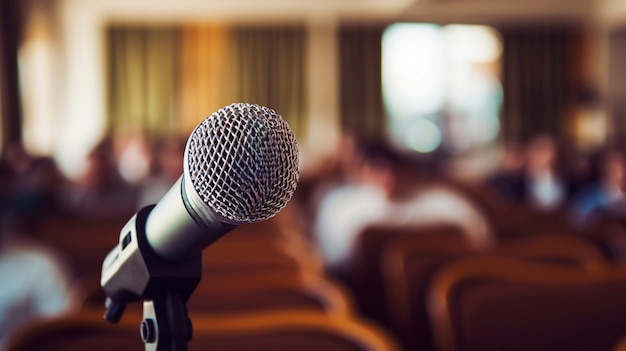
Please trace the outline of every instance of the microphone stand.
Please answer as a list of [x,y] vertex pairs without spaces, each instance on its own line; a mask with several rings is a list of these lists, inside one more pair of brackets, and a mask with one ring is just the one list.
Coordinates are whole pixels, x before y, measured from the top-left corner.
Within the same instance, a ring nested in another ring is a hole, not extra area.
[[179,293],[168,289],[163,297],[152,300],[146,300],[143,304],[143,320],[141,324],[141,336],[144,343],[146,351],[170,350],[177,351],[188,351],[187,344],[192,338],[192,324],[190,319],[187,314],[186,306]]
[[154,206],[149,206],[139,211],[122,229],[119,244],[107,256],[103,264],[101,284],[107,296],[105,319],[112,323],[117,323],[123,314],[127,303],[143,299],[143,320],[141,324],[140,332],[146,351],[188,351],[187,343],[192,339],[192,324],[187,311],[186,303],[201,279],[201,254],[180,262],[171,262],[163,260],[149,246],[144,228],[148,215]]

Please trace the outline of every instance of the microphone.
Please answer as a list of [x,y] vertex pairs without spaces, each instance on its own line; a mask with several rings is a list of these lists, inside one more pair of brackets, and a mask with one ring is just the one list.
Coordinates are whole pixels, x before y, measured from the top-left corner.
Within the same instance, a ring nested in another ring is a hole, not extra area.
[[218,110],[198,124],[189,137],[184,152],[183,174],[158,203],[144,208],[134,215],[120,232],[119,243],[107,256],[103,263],[101,284],[107,296],[107,312],[104,317],[111,322],[117,322],[123,313],[126,303],[142,298],[147,299],[161,298],[163,290],[177,289],[183,301],[187,300],[199,282],[201,273],[201,251],[238,225],[262,221],[272,217],[285,207],[295,191],[299,175],[299,159],[297,142],[287,122],[272,109],[254,104],[235,103]]
[[256,105],[236,103],[219,110],[201,122],[192,132],[185,149],[183,175],[159,202],[148,217],[146,224],[147,241],[155,252],[165,260],[178,261],[198,252],[238,225],[266,220],[278,213],[289,201],[296,188],[299,164],[297,142],[287,123],[272,109]]

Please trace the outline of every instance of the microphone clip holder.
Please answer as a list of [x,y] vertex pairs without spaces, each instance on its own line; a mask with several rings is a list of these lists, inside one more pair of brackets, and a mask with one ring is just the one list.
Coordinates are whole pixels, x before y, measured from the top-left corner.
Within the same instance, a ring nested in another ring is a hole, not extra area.
[[130,219],[121,231],[119,243],[107,256],[103,264],[101,284],[107,296],[105,319],[112,323],[117,323],[123,315],[126,304],[143,299],[143,319],[140,330],[146,351],[155,351],[168,350],[187,351],[187,344],[192,338],[192,324],[187,311],[186,303],[200,281],[202,264],[201,254],[179,262],[170,262],[162,259],[149,246],[144,228],[148,215],[154,206],[149,206],[142,209]]

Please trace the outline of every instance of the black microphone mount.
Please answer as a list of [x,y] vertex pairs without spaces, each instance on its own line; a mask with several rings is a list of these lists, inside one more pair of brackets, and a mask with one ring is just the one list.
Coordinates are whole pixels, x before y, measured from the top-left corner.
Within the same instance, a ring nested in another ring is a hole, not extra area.
[[192,324],[188,314],[186,304],[201,279],[202,262],[200,253],[182,261],[170,262],[159,257],[149,245],[145,229],[147,219],[154,205],[139,210],[122,229],[118,245],[108,254],[103,264],[101,283],[107,297],[105,319],[112,323],[117,323],[123,315],[126,304],[143,299],[143,319],[140,330],[146,351],[176,350],[181,351],[188,350],[187,344],[192,338]]

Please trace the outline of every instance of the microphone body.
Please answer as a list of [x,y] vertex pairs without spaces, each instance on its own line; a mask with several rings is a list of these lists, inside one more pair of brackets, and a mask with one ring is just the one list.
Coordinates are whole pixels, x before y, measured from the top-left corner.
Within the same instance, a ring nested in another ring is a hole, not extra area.
[[236,227],[235,225],[219,221],[215,215],[210,216],[206,215],[203,221],[189,203],[184,184],[188,182],[183,174],[151,211],[147,218],[146,225],[146,233],[147,241],[152,249],[161,257],[166,260],[175,262],[198,253],[228,232]]

